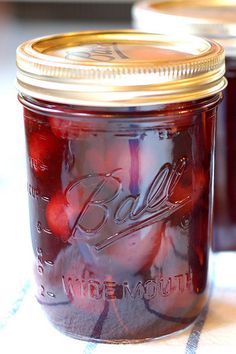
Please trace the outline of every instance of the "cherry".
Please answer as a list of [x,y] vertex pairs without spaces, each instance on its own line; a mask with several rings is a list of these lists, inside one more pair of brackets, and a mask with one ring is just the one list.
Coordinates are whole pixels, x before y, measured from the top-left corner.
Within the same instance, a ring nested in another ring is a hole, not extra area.
[[136,231],[130,235],[124,237],[113,244],[107,247],[105,251],[111,258],[111,259],[119,264],[129,272],[136,273],[143,270],[144,271],[148,269],[152,265],[153,261],[158,253],[161,243],[162,237],[162,233],[163,223],[157,223],[147,227],[140,230]]
[[46,211],[46,217],[48,225],[53,234],[64,242],[67,242],[71,235],[72,229],[71,220],[75,219],[76,216],[75,211],[71,205],[68,202],[65,196],[62,192],[57,192],[52,198],[47,206]]
[[[158,252],[160,246],[162,234],[162,223],[156,223],[140,230],[138,230],[108,246],[103,250],[99,257],[90,249],[88,250],[95,265],[97,258],[102,258],[107,265],[108,258],[118,264],[119,268],[123,268],[131,272],[137,272],[142,269],[147,269],[151,265],[153,260]],[[46,210],[46,217],[49,228],[55,236],[64,242],[68,241],[72,235],[75,224],[83,209],[92,189],[92,183],[95,188],[98,184],[98,179],[91,178],[71,185],[64,193],[61,191],[56,192],[48,204]],[[103,219],[104,209],[96,205],[90,205],[80,222],[80,227],[87,228],[97,228]],[[112,197],[116,192],[118,187],[116,183],[112,184],[107,182],[107,184],[96,196],[96,200],[106,200]],[[79,231],[76,231],[76,237],[69,241],[73,244],[80,244],[81,242]],[[109,230],[104,229],[109,225],[106,222],[101,230],[109,235]],[[90,184],[91,189],[87,188]]]
[[77,183],[74,188],[70,188],[70,186],[63,192],[60,190],[55,193],[49,202],[46,209],[46,217],[48,225],[53,234],[64,242],[67,242],[72,235],[73,227],[75,226],[76,220],[79,216],[81,212],[89,192],[86,187],[83,183]]
[[189,266],[189,247],[190,239],[189,230],[185,233],[178,227],[171,227],[166,223],[159,252],[153,262],[150,275],[161,285],[158,289],[159,295],[148,301],[148,307],[164,318],[171,320],[173,317],[173,322],[177,322],[181,323],[183,317],[183,323],[193,316],[198,312],[201,300],[201,298],[195,294],[194,287],[194,273],[192,267]]
[[153,178],[152,173],[158,173],[158,159],[155,154],[151,153],[148,149],[144,152],[142,146],[142,142],[138,139],[124,139],[120,140],[111,138],[109,141],[104,143],[100,141],[89,146],[85,154],[85,159],[89,165],[90,170],[95,173],[113,173],[114,176],[120,180],[121,188],[132,195],[136,195],[140,192],[140,188],[147,185],[147,181],[151,181],[150,177]]
[[117,194],[118,186],[116,180],[97,175],[95,176],[86,176],[80,179],[76,179],[69,184],[64,191],[59,190],[53,195],[46,208],[46,217],[48,225],[53,234],[64,242],[67,242],[74,232],[75,236],[71,242],[76,243],[80,242],[80,231],[83,230],[85,232],[93,234],[96,230],[100,228],[101,224],[104,230],[104,218],[106,213],[103,207],[99,207],[106,201],[111,199]]
[[173,187],[170,197],[170,201],[177,204],[179,203],[183,203],[183,206],[174,214],[180,216],[184,216],[192,211],[203,192],[207,187],[207,177],[203,170],[201,169],[196,170],[192,170],[191,165],[189,165],[184,172],[177,182]]
[[53,174],[54,175],[58,176],[60,170],[61,160],[61,154],[63,146],[57,138],[53,135],[47,130],[45,129],[40,131],[34,132],[30,135],[29,140],[29,152],[30,164],[33,171],[36,176],[40,178],[45,178]]

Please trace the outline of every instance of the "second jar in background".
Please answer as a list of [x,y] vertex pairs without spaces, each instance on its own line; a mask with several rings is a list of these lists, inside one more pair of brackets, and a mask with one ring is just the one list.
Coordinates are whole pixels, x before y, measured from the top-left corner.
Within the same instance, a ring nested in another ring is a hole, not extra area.
[[228,85],[224,92],[224,99],[219,107],[219,111],[217,123],[216,146],[215,173],[214,222],[213,247],[214,251],[228,250],[236,250],[236,162],[235,158],[236,148],[236,141],[234,134],[236,127],[236,104],[235,100],[236,84],[236,26],[235,22],[236,14],[236,4],[229,0],[189,1],[184,0],[170,1],[144,1],[134,6],[133,10],[134,26],[142,30],[150,32],[165,33],[192,34],[213,39],[219,42],[224,46],[226,54],[226,77],[228,81]]

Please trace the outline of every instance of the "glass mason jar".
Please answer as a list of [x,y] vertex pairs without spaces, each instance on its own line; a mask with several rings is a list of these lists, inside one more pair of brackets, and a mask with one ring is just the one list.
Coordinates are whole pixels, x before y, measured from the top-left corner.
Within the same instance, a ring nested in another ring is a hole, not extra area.
[[235,22],[236,14],[236,3],[229,0],[211,0],[207,1],[199,0],[193,2],[185,0],[165,1],[167,0],[153,0],[140,2],[133,6],[133,11],[134,27],[150,32],[165,33],[170,33],[187,34],[196,35],[216,40],[224,46],[226,55],[226,77],[228,82],[228,86],[224,92],[224,99],[220,106],[217,120],[216,147],[216,152],[214,200],[214,214],[213,249],[216,251],[227,250],[236,250],[236,189],[235,185],[236,163],[234,156],[236,149],[236,141],[234,137],[236,112],[236,108],[234,96],[236,87],[236,26]]
[[225,86],[223,48],[215,43],[195,37],[173,37],[162,35],[150,35],[133,31],[73,33],[36,39],[22,44],[17,51],[17,82],[20,101],[23,105],[27,148],[28,188],[36,290],[36,297],[54,326],[63,332],[76,338],[104,342],[135,342],[160,337],[185,328],[193,322],[206,302],[208,287],[208,264],[212,206],[212,175],[215,117],[222,90]]

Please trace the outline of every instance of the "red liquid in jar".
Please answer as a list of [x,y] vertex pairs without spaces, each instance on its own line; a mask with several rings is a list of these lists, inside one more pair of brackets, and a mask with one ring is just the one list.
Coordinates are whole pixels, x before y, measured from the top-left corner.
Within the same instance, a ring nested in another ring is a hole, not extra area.
[[203,111],[204,100],[199,104],[193,103],[164,105],[158,110],[121,112],[117,111],[103,112],[76,111],[75,107],[52,105],[55,113],[45,114],[24,107],[25,124],[28,155],[28,187],[31,218],[31,230],[35,261],[35,277],[38,289],[37,298],[53,324],[63,332],[77,338],[114,342],[119,341],[141,340],[158,337],[184,328],[194,321],[206,301],[209,242],[209,228],[211,200],[211,160],[216,109],[215,105]]
[[224,99],[219,108],[217,123],[216,152],[215,186],[214,220],[214,230],[213,247],[215,251],[230,250],[236,250],[236,187],[235,183],[236,179],[236,164],[235,160],[236,146],[235,137],[236,123],[235,119],[236,115],[235,94],[236,90],[236,67],[234,58],[227,58],[226,63],[226,77],[228,81],[228,85],[224,92]]

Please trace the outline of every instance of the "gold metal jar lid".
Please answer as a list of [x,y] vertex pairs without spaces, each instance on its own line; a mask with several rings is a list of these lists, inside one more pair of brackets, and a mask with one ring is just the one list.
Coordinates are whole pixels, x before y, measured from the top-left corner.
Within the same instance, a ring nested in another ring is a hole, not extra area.
[[226,83],[223,77],[225,69],[223,48],[217,43],[191,36],[171,36],[145,33],[128,30],[69,33],[50,36],[28,41],[19,46],[17,50],[17,87],[22,94],[47,101],[80,105],[99,106],[109,107],[147,105],[159,103],[180,102],[198,99],[212,95],[220,91],[225,87]]
[[170,1],[166,0],[149,0],[139,2],[132,7],[132,15],[134,23],[134,27],[140,30],[156,33],[167,33],[189,34],[214,39],[223,45],[227,56],[236,56],[236,0],[196,0],[192,1],[188,0],[174,0]]

